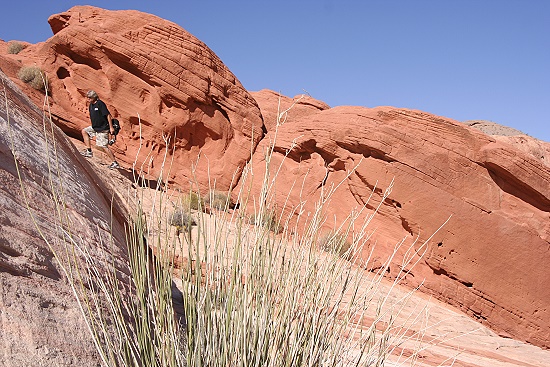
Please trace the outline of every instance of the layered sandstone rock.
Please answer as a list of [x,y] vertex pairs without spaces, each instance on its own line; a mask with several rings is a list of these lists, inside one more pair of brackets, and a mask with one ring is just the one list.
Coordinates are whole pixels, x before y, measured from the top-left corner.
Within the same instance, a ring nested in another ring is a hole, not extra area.
[[288,120],[294,120],[321,111],[331,108],[327,104],[323,102],[306,95],[298,95],[293,98],[287,97],[270,90],[265,89],[258,92],[251,92],[251,94],[258,104],[260,108],[266,130],[271,131],[275,130],[277,124],[281,124]]
[[[280,208],[286,205],[287,212],[313,212],[315,198],[342,182],[326,210],[327,228],[344,223],[348,214],[365,205],[367,210],[359,216],[358,223],[380,208],[368,228],[375,230],[364,253],[365,259],[376,242],[373,268],[379,268],[377,261],[392,253],[394,245],[406,239],[389,269],[389,276],[397,276],[403,270],[410,270],[410,266],[402,266],[403,259],[409,257],[420,262],[405,279],[411,285],[416,286],[424,282],[423,290],[455,306],[501,333],[547,348],[550,337],[550,293],[548,272],[550,236],[550,169],[544,162],[514,147],[452,120],[417,111],[384,107],[374,108],[338,107],[287,120],[278,130],[271,163],[279,172],[274,185],[277,192],[274,206]],[[251,186],[258,187],[264,177],[257,171],[264,166],[265,145],[274,140],[271,131],[258,148],[252,162],[256,170]],[[382,195],[394,183],[389,196],[381,203]],[[357,233],[361,227],[356,224],[352,232]],[[263,109],[276,108],[272,101],[271,107],[261,105]]]
[[467,125],[471,126],[485,133],[494,137],[497,141],[501,141],[512,145],[523,152],[530,155],[536,159],[542,161],[545,165],[550,166],[550,143],[536,139],[516,129],[500,125],[490,121],[480,120],[471,120],[463,122]]
[[193,179],[193,168],[201,179],[210,175],[210,180],[227,189],[231,179],[226,173],[239,171],[250,156],[250,152],[262,137],[263,124],[259,109],[255,101],[223,63],[206,45],[177,25],[152,15],[134,11],[110,11],[87,6],[76,6],[64,13],[51,16],[49,20],[54,36],[42,43],[30,46],[17,55],[6,56],[11,62],[11,69],[17,69],[12,65],[37,65],[47,72],[51,89],[51,108],[55,121],[69,135],[79,138],[81,129],[89,124],[85,94],[90,89],[96,90],[109,107],[112,114],[121,120],[122,131],[113,150],[118,160],[149,172],[153,176],[160,177],[165,156],[168,163],[163,172],[164,180],[176,182],[179,186],[188,186]]
[[[87,251],[97,259],[111,260],[120,269],[126,268],[127,253],[124,246],[124,224],[125,215],[116,202],[111,202],[112,195],[91,167],[78,153],[59,128],[47,125],[45,136],[42,114],[1,71],[0,80],[5,89],[0,87],[0,221],[0,365],[7,367],[32,366],[98,366],[99,358],[63,267],[67,267],[66,256],[75,250],[68,237],[67,226],[80,249]],[[62,232],[61,221],[66,223]],[[65,260],[58,261],[56,255]]]

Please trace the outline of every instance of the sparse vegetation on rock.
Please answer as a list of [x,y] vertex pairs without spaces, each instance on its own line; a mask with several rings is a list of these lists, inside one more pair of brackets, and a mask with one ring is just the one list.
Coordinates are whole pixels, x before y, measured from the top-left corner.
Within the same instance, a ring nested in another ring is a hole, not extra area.
[[8,47],[7,50],[8,54],[17,54],[27,47],[25,44],[15,41],[11,41],[8,43]]
[[188,192],[190,193],[184,195],[181,199],[181,206],[187,210],[198,210],[202,211],[205,207],[203,198],[197,193],[195,192]]
[[268,230],[273,232],[277,234],[282,232],[283,228],[279,222],[279,219],[275,210],[271,209],[266,209],[261,211],[251,214],[249,218],[249,222],[254,225],[264,227]]
[[38,67],[34,66],[25,66],[20,69],[18,73],[18,78],[36,90],[45,91],[48,89],[47,78],[46,74]]
[[318,244],[319,248],[323,250],[328,252],[337,254],[343,257],[349,257],[349,251],[352,245],[346,238],[345,234],[338,233],[333,231],[328,233],[324,235],[319,239]]
[[192,226],[196,225],[196,222],[192,215],[189,212],[189,211],[183,208],[179,208],[174,210],[174,212],[170,215],[169,222],[170,225],[176,227],[176,235],[182,232],[188,232],[191,230]]

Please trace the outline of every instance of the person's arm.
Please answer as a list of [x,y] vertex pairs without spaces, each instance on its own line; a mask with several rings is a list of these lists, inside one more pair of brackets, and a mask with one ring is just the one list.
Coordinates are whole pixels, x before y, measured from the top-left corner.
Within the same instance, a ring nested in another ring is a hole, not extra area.
[[114,128],[112,122],[112,117],[109,113],[107,116],[107,117],[109,125],[109,131],[111,135],[114,135]]

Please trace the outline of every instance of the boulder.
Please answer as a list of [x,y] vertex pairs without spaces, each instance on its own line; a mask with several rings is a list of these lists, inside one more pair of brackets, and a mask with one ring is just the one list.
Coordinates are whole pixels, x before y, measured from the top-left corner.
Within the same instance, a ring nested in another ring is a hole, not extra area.
[[[274,141],[274,152],[271,158],[271,170],[275,173],[273,207],[286,210],[282,220],[295,218],[297,213],[313,213],[316,200],[337,187],[326,210],[326,231],[345,222],[349,213],[363,209],[351,231],[355,235],[362,229],[360,225],[379,209],[367,228],[372,234],[362,255],[365,259],[373,252],[370,270],[380,269],[376,262],[392,254],[397,243],[403,242],[388,270],[388,277],[397,277],[407,272],[405,282],[412,286],[422,285],[422,290],[458,308],[500,333],[546,348],[550,347],[550,295],[548,267],[550,260],[550,169],[543,161],[505,141],[498,140],[456,121],[419,111],[386,107],[369,108],[357,107],[336,107],[289,119],[277,130],[277,138],[271,130],[260,144],[251,163],[255,168],[255,174],[240,184],[252,186],[257,194],[262,181],[268,144]],[[274,110],[276,105],[273,99],[270,107],[260,103],[262,110]],[[419,263],[413,268],[403,262],[407,260]],[[388,189],[392,190],[384,200],[384,194]]]

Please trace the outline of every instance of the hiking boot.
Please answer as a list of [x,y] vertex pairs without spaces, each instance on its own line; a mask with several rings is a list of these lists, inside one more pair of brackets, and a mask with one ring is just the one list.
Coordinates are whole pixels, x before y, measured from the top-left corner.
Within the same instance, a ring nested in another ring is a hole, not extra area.
[[80,152],[81,155],[87,158],[89,158],[93,157],[93,154],[91,150],[85,149]]
[[116,169],[120,168],[120,166],[117,161],[115,161],[110,164],[108,168],[111,169]]

